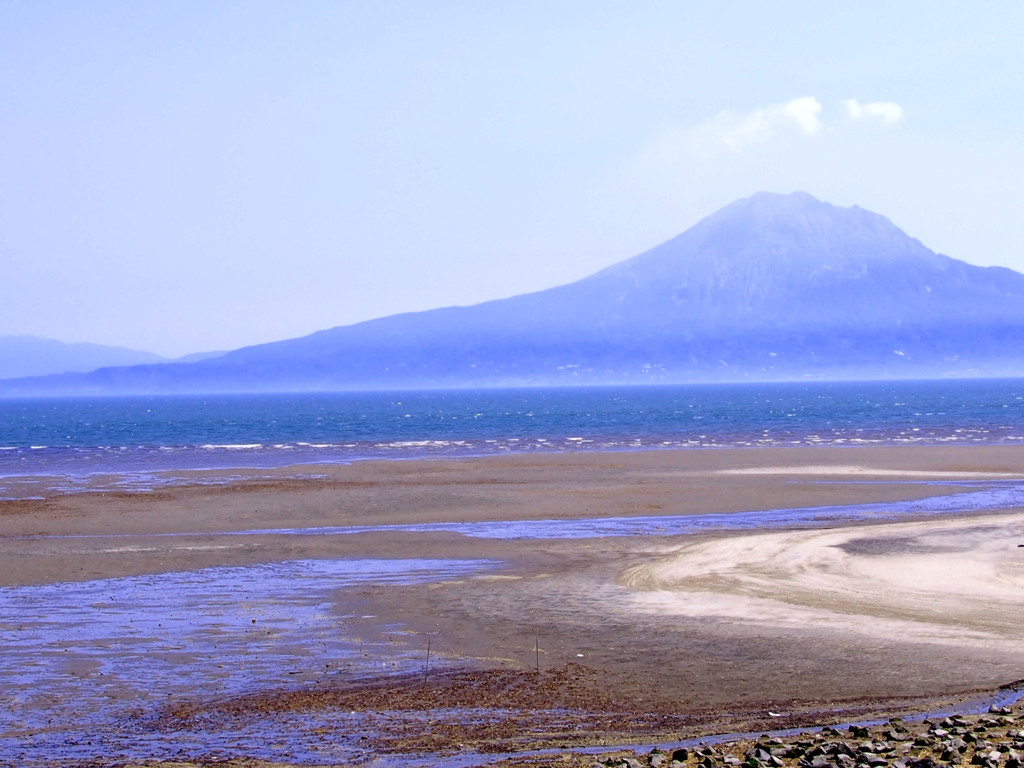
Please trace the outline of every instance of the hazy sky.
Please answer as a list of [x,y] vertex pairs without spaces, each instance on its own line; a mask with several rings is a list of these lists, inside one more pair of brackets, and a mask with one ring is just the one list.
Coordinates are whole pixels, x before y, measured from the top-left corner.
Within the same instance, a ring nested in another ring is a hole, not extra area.
[[638,2],[315,2],[107,2],[0,0],[0,332],[129,346],[168,355],[244,346],[404,311],[478,302],[567,283],[656,245],[733,200],[757,192],[803,190],[832,203],[874,209],[933,249],[979,265],[1024,266],[1024,3],[1010,2]]

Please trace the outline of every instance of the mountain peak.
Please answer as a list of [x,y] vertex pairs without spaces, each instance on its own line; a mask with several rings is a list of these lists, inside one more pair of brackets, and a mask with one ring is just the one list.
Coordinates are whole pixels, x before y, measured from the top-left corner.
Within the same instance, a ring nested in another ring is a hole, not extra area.
[[633,258],[597,273],[594,277],[636,279],[643,275],[660,282],[720,281],[723,275],[770,271],[863,270],[873,263],[904,259],[938,266],[945,260],[906,234],[885,217],[856,206],[845,208],[821,201],[806,192],[783,194],[760,192],[730,204],[702,220],[680,235]]
[[843,207],[819,200],[808,193],[799,191],[788,194],[760,192],[732,203],[700,222],[695,228],[706,224],[710,227],[753,227],[757,234],[773,230],[792,232],[802,231],[813,237],[834,236],[838,230],[873,238],[881,234],[890,237],[898,236],[910,239],[886,217],[857,206]]
[[763,209],[778,211],[794,211],[817,207],[823,207],[834,208],[830,204],[822,202],[809,193],[801,191],[795,191],[791,193],[779,193],[764,191],[759,191],[748,197],[738,199],[721,210],[727,210],[734,207],[744,207],[757,206]]

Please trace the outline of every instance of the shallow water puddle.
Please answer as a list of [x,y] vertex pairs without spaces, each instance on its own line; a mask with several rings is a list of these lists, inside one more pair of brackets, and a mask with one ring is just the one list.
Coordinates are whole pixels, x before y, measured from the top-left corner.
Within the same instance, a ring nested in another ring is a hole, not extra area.
[[952,485],[974,490],[916,500],[725,513],[562,519],[548,519],[392,525],[270,529],[238,531],[220,535],[341,535],[370,532],[394,531],[413,532],[450,532],[472,537],[495,539],[575,539],[614,536],[671,536],[713,531],[767,529],[804,525],[811,526],[872,520],[885,521],[913,514],[943,514],[1002,510],[1024,507],[1024,484],[1019,480],[1006,481],[912,481],[917,484],[947,487]]
[[[762,510],[746,512],[563,519],[510,520],[355,526],[250,529],[211,533],[182,532],[150,534],[151,538],[198,536],[331,536],[378,532],[449,532],[477,538],[500,539],[575,539],[617,536],[671,536],[717,531],[768,529],[797,526],[819,526],[847,522],[895,520],[907,515],[968,513],[1024,508],[1024,482],[1018,480],[944,481],[865,481],[866,484],[910,484],[973,489],[958,493],[905,501]],[[65,536],[23,536],[18,539],[123,538],[119,535],[86,534]]]
[[362,584],[410,583],[462,575],[484,569],[491,563],[477,560],[366,560],[302,560],[245,567],[217,567],[188,572],[0,589],[0,763],[32,764],[57,759],[84,759],[121,754],[137,759],[174,756],[190,739],[142,732],[127,716],[133,712],[200,693],[205,697],[236,694],[254,688],[313,682],[326,673],[343,669],[354,674],[385,671],[407,671],[422,664],[422,654],[398,647],[363,648],[346,633],[346,618],[333,611],[336,590]]

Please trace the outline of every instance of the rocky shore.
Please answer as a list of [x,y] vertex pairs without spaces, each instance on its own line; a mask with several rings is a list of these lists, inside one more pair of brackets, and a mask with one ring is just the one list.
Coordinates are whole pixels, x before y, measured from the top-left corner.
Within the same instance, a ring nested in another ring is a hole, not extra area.
[[[438,764],[474,768],[975,768],[1024,768],[1024,703],[1008,707],[993,707],[983,714],[937,716],[920,720],[894,717],[884,722],[838,726],[811,727],[747,737],[710,737],[686,742],[674,747],[606,750],[598,753],[583,747],[528,752],[496,759],[480,754],[477,762],[472,756],[445,749],[436,755]],[[250,759],[131,764],[128,768],[290,768],[294,765]],[[414,750],[405,754],[387,753],[382,764],[397,767],[405,764],[423,766],[425,753]]]
[[897,718],[875,725],[853,725],[843,728],[827,727],[818,731],[705,744],[671,750],[655,749],[647,753],[622,751],[594,756],[574,755],[548,756],[539,761],[508,761],[502,765],[552,765],[594,768],[934,768],[938,766],[978,766],[982,768],[1024,768],[1024,707],[993,708],[985,715],[956,715],[913,722]]

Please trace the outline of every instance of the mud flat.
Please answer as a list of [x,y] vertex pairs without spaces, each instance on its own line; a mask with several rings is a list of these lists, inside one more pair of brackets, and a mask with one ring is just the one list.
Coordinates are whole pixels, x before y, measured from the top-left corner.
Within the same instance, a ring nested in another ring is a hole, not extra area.
[[0,764],[123,763],[132,761],[249,759],[294,764],[478,765],[504,753],[624,743],[671,743],[715,733],[824,724],[949,708],[988,708],[1001,686],[1024,677],[1024,446],[918,447],[666,451],[510,456],[454,461],[381,462],[245,473],[222,485],[197,472],[150,492],[61,494],[49,478],[31,478],[33,500],[0,502],[0,630],[6,651],[0,661]]

